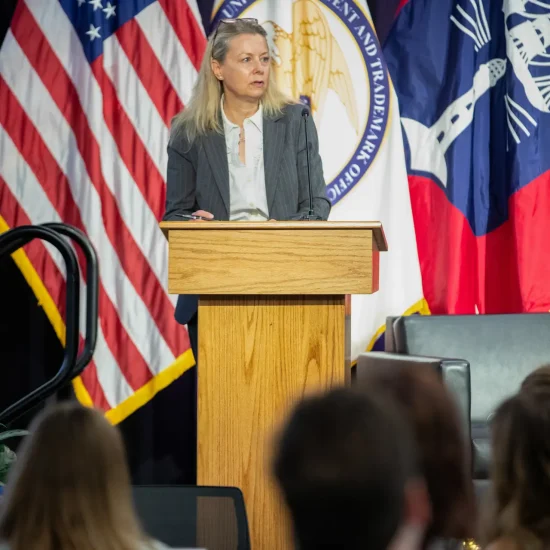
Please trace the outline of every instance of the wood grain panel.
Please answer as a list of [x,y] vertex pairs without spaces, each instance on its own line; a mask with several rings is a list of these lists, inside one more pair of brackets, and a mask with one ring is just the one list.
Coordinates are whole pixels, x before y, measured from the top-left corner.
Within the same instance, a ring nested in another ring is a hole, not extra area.
[[234,503],[232,499],[225,497],[216,498],[209,495],[208,497],[201,497],[197,498],[197,514],[196,543],[199,548],[203,548],[209,550],[239,550],[239,538],[237,517]]
[[345,301],[343,296],[279,296],[201,297],[199,313],[198,422],[198,484],[237,486],[243,490],[249,517],[253,549],[292,549],[289,524],[284,506],[270,478],[271,447],[275,433],[280,427],[293,403],[307,392],[343,384],[347,381],[346,355],[349,351]]
[[239,229],[214,231],[210,229],[195,229],[199,227],[210,227],[209,223],[188,223],[196,228],[190,231],[178,229],[169,230],[169,266],[168,287],[171,294],[231,294],[235,295],[264,294],[278,295],[293,294],[370,294],[378,283],[378,262],[372,263],[379,252],[371,230],[357,229],[321,229],[315,230],[273,229]]
[[220,221],[200,222],[174,221],[164,221],[160,223],[160,228],[168,239],[169,230],[187,230],[191,231],[196,230],[228,231],[237,229],[254,230],[260,229],[279,230],[288,230],[290,229],[302,231],[335,230],[356,229],[372,231],[375,242],[379,251],[388,251],[388,246],[383,228],[381,222],[375,221],[282,221],[255,222],[241,221],[236,222]]

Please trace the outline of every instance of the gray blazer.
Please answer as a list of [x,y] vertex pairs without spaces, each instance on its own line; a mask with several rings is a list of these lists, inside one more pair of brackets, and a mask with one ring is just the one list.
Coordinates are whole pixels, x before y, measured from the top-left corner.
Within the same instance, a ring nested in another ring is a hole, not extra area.
[[[181,131],[171,138],[168,147],[167,193],[164,220],[182,220],[177,214],[190,214],[199,209],[212,213],[216,220],[228,220],[230,208],[229,187],[229,172],[225,136],[214,132],[196,139],[191,146]],[[264,117],[263,125],[265,185],[270,218],[278,220],[299,219],[309,212],[309,203],[304,121],[301,115],[303,105],[287,105],[283,114],[275,118]],[[310,171],[312,185],[314,213],[326,220],[329,214],[331,205],[326,196],[326,189],[319,149],[317,132],[312,119],[308,117],[308,132]],[[198,306],[198,295],[179,295],[175,311],[175,318],[181,324],[192,322]]]
[[[216,220],[228,220],[230,207],[229,188],[229,174],[225,136],[214,132],[198,138],[190,145],[183,132],[171,137],[168,148],[167,193],[164,220],[178,220],[178,214],[189,214],[200,209],[211,212]],[[269,217],[278,220],[299,219],[309,211],[309,203],[304,121],[301,115],[303,104],[288,104],[282,115],[274,118],[264,116],[263,127],[265,180]],[[326,220],[330,211],[330,203],[326,196],[326,189],[316,128],[311,117],[307,117],[310,167],[313,196],[313,212]]]

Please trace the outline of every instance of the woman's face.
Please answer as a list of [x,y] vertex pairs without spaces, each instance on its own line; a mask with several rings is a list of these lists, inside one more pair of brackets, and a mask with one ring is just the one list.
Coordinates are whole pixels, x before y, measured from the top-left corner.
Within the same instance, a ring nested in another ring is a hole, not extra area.
[[270,68],[270,58],[267,43],[264,37],[259,34],[242,34],[231,39],[224,63],[212,59],[212,69],[217,78],[222,81],[225,93],[242,99],[257,100],[261,99],[267,88]]

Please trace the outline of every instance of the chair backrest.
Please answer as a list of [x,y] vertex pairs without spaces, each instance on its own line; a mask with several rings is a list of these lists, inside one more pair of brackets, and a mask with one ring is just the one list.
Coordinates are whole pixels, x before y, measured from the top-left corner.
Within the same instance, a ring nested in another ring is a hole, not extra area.
[[393,338],[396,352],[414,355],[424,355],[465,359],[470,364],[471,384],[471,416],[473,422],[487,422],[500,402],[517,391],[523,379],[531,372],[543,364],[550,363],[550,314],[510,314],[508,315],[467,315],[399,317],[393,321]]
[[142,485],[133,487],[134,504],[144,529],[148,535],[172,547],[179,548],[205,548],[209,550],[249,550],[250,546],[247,516],[242,492],[238,488],[230,487],[172,486],[160,486]]
[[387,336],[389,348],[400,354],[462,358],[470,364],[471,389],[471,433],[473,456],[473,479],[484,479],[488,478],[491,453],[489,422],[496,407],[505,399],[516,392],[526,376],[541,365],[550,363],[550,314],[534,314],[419,316],[401,317],[388,321],[392,328]]
[[[467,442],[471,440],[470,423],[470,376],[469,365],[466,361],[451,359],[443,360],[438,358],[426,357],[416,355],[410,356],[388,352],[366,352],[358,355],[355,373],[355,381],[359,384],[367,384],[370,376],[377,370],[381,371],[394,370],[404,368],[426,368],[436,372],[440,377],[442,382],[447,388],[457,407],[460,425],[464,437]],[[468,464],[471,460],[471,450],[469,444],[465,450]]]

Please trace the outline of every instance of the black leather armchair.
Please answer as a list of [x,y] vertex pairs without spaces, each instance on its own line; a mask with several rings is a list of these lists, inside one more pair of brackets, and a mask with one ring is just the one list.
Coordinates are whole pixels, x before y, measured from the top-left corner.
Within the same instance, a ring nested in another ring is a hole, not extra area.
[[[467,361],[461,359],[441,358],[413,355],[406,355],[384,352],[370,352],[359,355],[354,380],[359,384],[364,384],[363,379],[368,377],[374,369],[394,369],[412,366],[419,368],[428,368],[433,370],[441,377],[442,381],[449,389],[456,402],[459,413],[464,435],[466,441],[471,440],[470,425],[471,404],[470,381],[470,366]],[[468,463],[471,459],[470,448],[466,449]]]
[[[487,480],[489,473],[490,445],[488,424],[495,408],[507,397],[516,392],[525,376],[543,364],[550,364],[550,314],[535,314],[482,315],[414,316],[387,318],[385,348],[388,353],[376,354],[385,356],[386,366],[397,361],[410,361],[416,356],[438,358],[440,368],[444,372],[448,363],[447,357],[459,358],[469,364],[470,394],[467,398],[465,384],[450,386],[464,414],[464,403],[470,402],[469,426],[464,428],[470,433],[472,445],[473,480]],[[361,377],[361,368],[369,368],[369,358],[372,354],[366,353],[358,358],[356,377]]]

